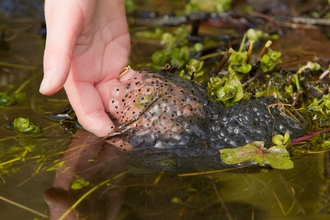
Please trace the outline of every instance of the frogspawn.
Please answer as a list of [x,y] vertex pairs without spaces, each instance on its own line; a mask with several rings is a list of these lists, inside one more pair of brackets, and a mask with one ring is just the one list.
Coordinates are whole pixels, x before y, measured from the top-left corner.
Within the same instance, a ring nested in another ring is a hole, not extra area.
[[171,153],[180,157],[213,157],[220,163],[219,150],[225,148],[233,148],[245,145],[254,141],[264,141],[266,146],[272,146],[272,136],[288,132],[293,139],[305,135],[306,129],[302,119],[292,110],[284,110],[274,97],[264,97],[241,102],[233,106],[226,108],[221,104],[213,101],[208,97],[206,90],[193,82],[179,77],[165,71],[154,72],[140,71],[133,74],[122,84],[113,87],[109,90],[114,98],[109,101],[110,114],[118,127],[113,133],[109,135],[108,142],[117,147],[126,151],[134,149],[144,154],[150,154]]

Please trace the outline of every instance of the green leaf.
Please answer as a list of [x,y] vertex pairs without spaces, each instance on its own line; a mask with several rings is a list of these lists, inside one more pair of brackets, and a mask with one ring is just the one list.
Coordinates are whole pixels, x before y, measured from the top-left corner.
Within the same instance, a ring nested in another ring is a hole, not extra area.
[[267,97],[271,96],[276,97],[281,97],[281,94],[273,84],[269,84],[266,89],[267,90],[261,91],[256,92],[256,96],[257,98],[260,97]]
[[330,109],[330,94],[326,94],[328,95],[322,95],[324,96],[320,99],[318,99],[314,98],[313,101],[308,107],[309,110],[319,112],[324,116],[328,114]]
[[174,40],[174,36],[170,33],[167,32],[163,34],[162,39],[162,43],[164,44],[168,44],[173,42]]
[[236,88],[234,86],[226,84],[225,86],[219,89],[218,90],[216,94],[217,95],[217,99],[223,102],[225,102],[230,99],[234,97],[236,94]]
[[185,12],[189,14],[197,11],[208,12],[223,12],[229,9],[230,9],[232,1],[233,0],[202,0],[204,1],[196,0],[190,0],[188,4],[186,4]]
[[272,167],[276,169],[290,169],[294,167],[293,163],[287,150],[282,147],[274,146],[268,149],[264,147],[264,141],[256,141],[240,147],[234,148],[220,149],[221,159],[224,163],[232,165],[246,163],[258,164],[260,166],[270,165]]
[[232,87],[233,85],[236,89],[236,93],[232,100],[230,101],[234,102],[237,102],[241,100],[243,98],[244,94],[243,87],[241,83],[238,79],[234,78],[230,80]]
[[195,43],[192,48],[192,52],[194,53],[202,51],[203,47],[203,44],[201,43]]
[[199,61],[195,59],[191,59],[187,65],[186,66],[186,67],[189,72],[194,73],[201,71],[204,62],[203,61]]
[[191,79],[191,75],[190,75],[183,70],[181,70],[179,74],[180,77],[185,79],[190,80]]
[[36,145],[37,144],[27,144],[29,145],[25,145],[24,148],[25,149],[29,152],[34,152],[38,149]]
[[251,71],[252,67],[252,65],[250,64],[246,64],[239,66],[235,68],[236,71],[242,73],[249,73]]
[[14,97],[10,96],[9,96],[5,93],[4,92],[0,92],[0,107],[5,107],[12,106],[15,102],[16,104],[16,101]]
[[157,51],[152,54],[152,62],[156,64],[161,66],[165,65],[167,61],[167,57],[164,51],[160,50],[161,51]]
[[124,1],[125,5],[126,13],[131,13],[138,9],[136,2],[135,4],[134,0],[126,0]]
[[326,141],[323,141],[321,145],[322,149],[330,149],[330,141],[328,140],[324,140]]
[[281,54],[281,52],[275,51],[269,51],[269,52],[268,54],[271,60],[276,63],[280,62]]
[[71,186],[71,189],[76,190],[80,189],[89,185],[90,183],[86,180],[80,177],[76,177],[73,182]]
[[29,118],[27,118],[19,117],[15,119],[13,123],[13,127],[14,131],[21,133],[38,134],[40,133],[40,128],[32,123],[30,122]]
[[251,28],[245,33],[247,34],[247,38],[251,41],[251,40],[256,41],[257,41],[261,40],[263,36],[263,32],[260,30],[255,29]]
[[280,60],[281,56],[281,52],[271,50],[270,48],[268,54],[264,54],[262,57],[260,66],[262,70],[262,71],[266,72],[271,70],[275,68],[277,64],[281,63],[282,61]]
[[53,171],[58,169],[59,168],[63,167],[64,163],[64,161],[57,162],[59,161],[57,160],[54,161],[55,164],[46,170],[47,171]]
[[279,134],[276,135],[272,137],[272,142],[279,147],[283,147],[285,148],[290,142],[290,136],[288,132],[286,132],[284,136],[283,136]]
[[225,77],[221,78],[217,77],[211,77],[207,88],[208,93],[212,96],[217,100],[222,102],[227,106],[231,105],[241,100],[244,96],[244,92],[243,87],[240,81],[235,77],[229,79],[229,78]]
[[232,64],[233,65],[242,65],[246,64],[247,58],[247,51],[241,52],[233,51],[229,59],[228,58],[228,62]]

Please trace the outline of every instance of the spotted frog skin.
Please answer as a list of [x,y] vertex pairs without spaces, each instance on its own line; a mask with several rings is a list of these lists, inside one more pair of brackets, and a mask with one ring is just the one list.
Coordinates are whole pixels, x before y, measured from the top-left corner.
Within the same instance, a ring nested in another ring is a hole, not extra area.
[[[209,156],[219,154],[218,150],[224,148],[231,148],[241,146],[254,141],[264,141],[269,147],[273,135],[289,132],[292,139],[305,135],[306,129],[297,118],[282,109],[275,98],[268,97],[244,101],[231,107],[225,108],[221,104],[211,101],[205,89],[188,80],[182,79],[166,71],[154,72],[141,71],[136,73],[122,84],[111,88],[114,99],[109,100],[110,112],[117,126],[127,123],[126,130],[118,134],[121,140],[130,145],[133,149],[148,153],[170,152],[181,157],[202,156]],[[122,144],[120,147],[126,148]]]

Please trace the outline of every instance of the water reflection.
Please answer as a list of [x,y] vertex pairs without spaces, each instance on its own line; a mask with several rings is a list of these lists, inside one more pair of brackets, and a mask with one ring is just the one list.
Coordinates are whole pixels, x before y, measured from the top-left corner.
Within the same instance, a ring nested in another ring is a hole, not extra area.
[[[52,219],[58,219],[66,215],[67,219],[85,218],[90,219],[210,219],[266,219],[313,217],[320,219],[329,217],[329,196],[330,180],[327,178],[329,174],[329,153],[310,155],[295,160],[296,168],[286,171],[269,170],[266,173],[254,168],[240,169],[228,172],[219,171],[211,175],[185,176],[185,173],[167,172],[156,170],[134,159],[134,155],[120,151],[110,144],[100,141],[99,138],[83,130],[79,130],[71,142],[58,164],[62,165],[56,171],[53,187],[46,191],[44,197],[49,207]],[[83,183],[89,183],[80,189],[71,189],[81,177]],[[72,211],[67,211],[72,207]]]
[[[81,218],[85,216],[93,217],[95,219],[114,219],[118,214],[123,196],[120,188],[117,188],[122,178],[113,178],[117,175],[125,171],[125,157],[119,157],[114,147],[99,140],[99,138],[83,130],[79,130],[71,142],[62,158],[58,163],[60,167],[57,169],[53,186],[45,192],[45,200],[49,206],[52,219],[58,219],[65,214],[65,212],[85,193],[89,193],[84,190],[71,190],[72,184],[80,185],[76,182],[80,180],[89,185],[86,188],[90,190],[91,195],[84,199],[78,207],[68,214],[68,219]],[[99,183],[105,182],[103,188]]]

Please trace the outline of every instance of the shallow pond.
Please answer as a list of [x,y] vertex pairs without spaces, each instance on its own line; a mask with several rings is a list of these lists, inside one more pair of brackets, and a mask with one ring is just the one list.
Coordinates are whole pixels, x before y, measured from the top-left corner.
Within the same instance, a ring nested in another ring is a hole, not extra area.
[[[33,18],[22,9],[11,17],[1,17],[1,23],[8,25],[4,28],[6,35],[4,41],[10,50],[0,50],[0,93],[5,91],[9,94],[24,92],[26,96],[21,103],[0,109],[0,219],[47,219],[51,211],[55,219],[67,214],[67,219],[75,219],[75,215],[82,219],[292,219],[330,219],[330,151],[317,151],[309,152],[307,146],[304,153],[294,158],[294,168],[287,170],[263,169],[257,167],[227,168],[219,170],[211,168],[199,172],[198,168],[205,161],[191,158],[188,162],[194,168],[168,172],[155,169],[140,161],[147,158],[128,155],[101,141],[96,137],[81,129],[74,134],[64,129],[58,122],[47,119],[46,115],[63,107],[68,103],[63,90],[51,97],[43,97],[38,91],[42,75],[43,39],[41,33],[42,22],[37,16]],[[133,38],[132,63],[137,68],[150,61],[150,54],[159,46]],[[41,135],[30,136],[14,132],[9,125],[18,117],[26,117],[42,128]],[[171,4],[164,4],[149,0],[145,10],[163,6],[165,11],[170,9]],[[165,166],[173,159],[161,154],[160,162]],[[133,33],[144,29],[131,23]],[[77,207],[73,211],[66,213],[71,206]],[[49,203],[49,207],[45,201],[44,196]]]

